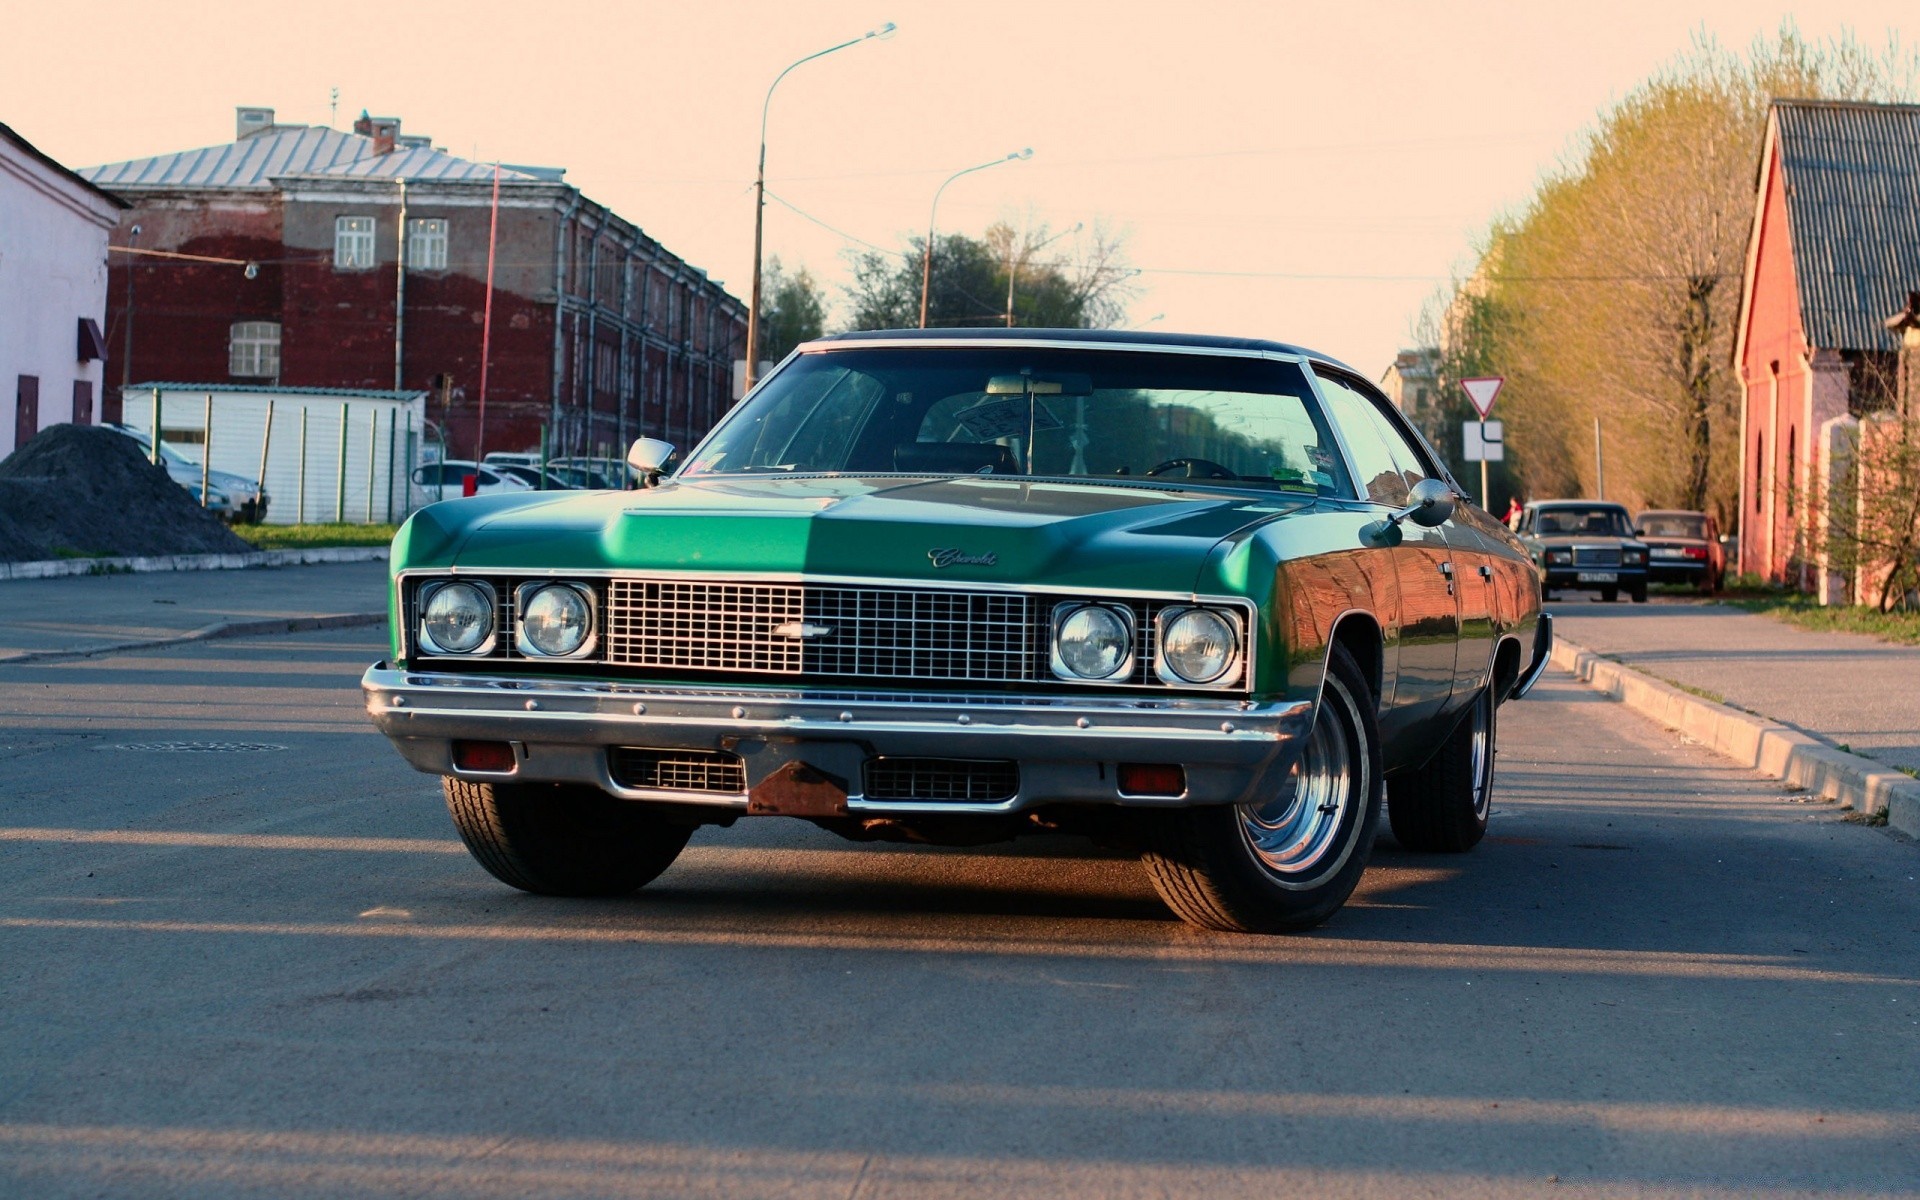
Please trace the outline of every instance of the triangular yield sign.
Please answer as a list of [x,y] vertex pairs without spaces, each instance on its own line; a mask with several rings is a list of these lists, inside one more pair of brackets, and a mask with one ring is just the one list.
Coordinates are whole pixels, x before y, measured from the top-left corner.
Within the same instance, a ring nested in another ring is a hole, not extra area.
[[1496,396],[1504,381],[1503,377],[1481,377],[1460,380],[1461,385],[1483,420],[1491,410]]

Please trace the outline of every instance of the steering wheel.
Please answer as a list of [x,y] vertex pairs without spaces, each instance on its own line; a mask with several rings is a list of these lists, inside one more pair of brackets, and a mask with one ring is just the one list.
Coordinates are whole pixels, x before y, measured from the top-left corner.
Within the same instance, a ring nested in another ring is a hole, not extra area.
[[1145,472],[1146,477],[1158,476],[1178,467],[1186,467],[1184,478],[1237,479],[1237,475],[1226,467],[1214,461],[1195,457],[1178,457],[1162,462]]

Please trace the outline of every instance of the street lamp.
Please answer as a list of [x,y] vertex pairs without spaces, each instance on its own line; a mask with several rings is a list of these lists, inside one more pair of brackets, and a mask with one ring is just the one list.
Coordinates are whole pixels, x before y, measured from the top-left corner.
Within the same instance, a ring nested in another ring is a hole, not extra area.
[[746,349],[745,388],[750,390],[757,381],[757,367],[759,352],[759,317],[762,299],[762,261],[765,182],[766,134],[769,106],[774,91],[787,74],[802,64],[871,39],[885,39],[893,34],[897,27],[892,21],[886,23],[859,36],[797,59],[778,74],[768,88],[763,104],[756,186],[756,211],[754,237],[754,261]]
[[1008,154],[1003,157],[963,169],[948,177],[935,192],[930,212],[928,237],[923,248],[923,279],[919,327],[925,329],[927,325],[930,279],[931,255],[939,199],[947,186],[962,176],[1013,161],[1023,161],[1032,158],[1033,151],[1030,147]]
[[[1008,286],[1006,310],[1006,328],[1014,327],[1014,306],[1016,262],[1012,240],[1009,235],[1008,272]],[[1028,255],[1034,254],[1063,237],[1078,233],[1083,228],[1084,222],[1080,222],[1071,228],[1044,240],[1029,250]]]

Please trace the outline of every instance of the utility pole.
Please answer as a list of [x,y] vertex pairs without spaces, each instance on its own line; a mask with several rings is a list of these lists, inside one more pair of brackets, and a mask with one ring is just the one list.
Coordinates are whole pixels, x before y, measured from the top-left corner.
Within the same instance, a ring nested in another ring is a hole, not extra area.
[[1601,419],[1596,416],[1594,420],[1594,441],[1596,472],[1597,499],[1605,500],[1604,469],[1604,462]]

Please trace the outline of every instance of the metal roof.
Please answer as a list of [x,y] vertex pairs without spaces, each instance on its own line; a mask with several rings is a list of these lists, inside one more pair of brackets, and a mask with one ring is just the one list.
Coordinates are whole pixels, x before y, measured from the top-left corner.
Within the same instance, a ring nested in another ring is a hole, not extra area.
[[[373,138],[316,126],[275,126],[230,143],[81,169],[79,175],[95,185],[110,188],[197,188],[270,189],[278,178],[373,178],[451,181],[491,181],[495,166],[463,159],[426,145],[399,145],[387,154],[376,154]],[[540,182],[533,174],[503,165],[500,176],[507,181]]]
[[156,390],[171,392],[183,391],[199,393],[244,393],[274,396],[297,395],[401,401],[408,401],[429,395],[428,390],[418,389],[397,391],[367,388],[307,387],[222,383],[149,381],[126,385],[122,394],[131,401],[137,400],[138,393]]
[[1882,325],[1887,316],[1903,307],[1909,291],[1920,289],[1920,105],[1780,100],[1773,105],[1803,327],[1810,345],[1833,349],[1892,350],[1898,339]]

